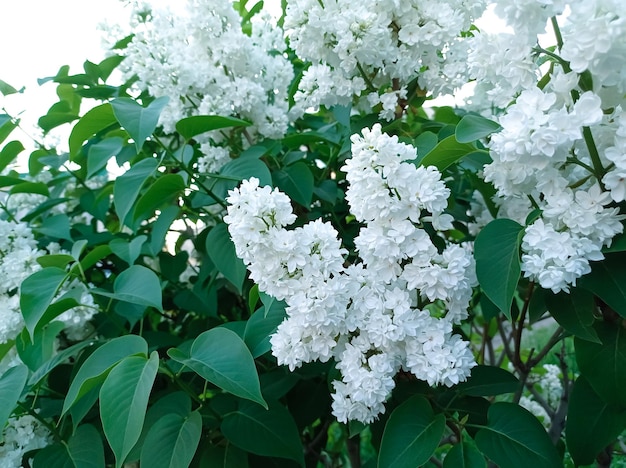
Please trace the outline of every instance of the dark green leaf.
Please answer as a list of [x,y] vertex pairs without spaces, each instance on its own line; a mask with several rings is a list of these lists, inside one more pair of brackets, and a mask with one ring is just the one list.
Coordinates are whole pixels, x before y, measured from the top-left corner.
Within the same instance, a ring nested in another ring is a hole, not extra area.
[[556,295],[552,294],[546,294],[545,302],[552,317],[568,332],[582,339],[592,341],[600,344],[600,341],[593,327],[594,315],[596,308],[593,294],[578,288],[573,288],[569,294],[562,292]]
[[122,127],[124,127],[134,141],[137,152],[140,152],[143,145],[147,138],[153,133],[157,126],[160,114],[167,104],[169,100],[165,95],[154,100],[145,108],[131,98],[119,98],[112,101],[111,104],[115,117]]
[[176,414],[169,414],[159,419],[150,429],[144,443],[141,455],[141,465],[153,468],[187,468],[191,462],[199,443],[202,431],[202,417],[198,411],[194,411],[186,417]]
[[28,382],[29,385],[36,385],[52,370],[69,358],[74,357],[83,349],[94,344],[90,341],[82,341],[63,350],[46,362],[33,373]]
[[159,365],[158,353],[154,350],[149,359],[141,356],[130,356],[125,358],[111,370],[100,390],[100,414],[105,435],[115,455],[116,463],[116,468],[123,466],[126,457],[137,441],[141,433],[149,398]]
[[256,358],[270,351],[271,347],[269,339],[271,334],[273,334],[278,326],[284,319],[286,315],[284,302],[274,301],[274,307],[270,307],[267,313],[265,313],[265,306],[256,311],[247,322],[244,334],[244,340],[251,352],[254,358]]
[[[28,376],[28,370],[26,366],[22,365],[18,365],[7,370],[0,377],[0,427],[4,427],[16,404],[20,397],[26,383]],[[3,431],[0,431],[0,442],[2,442],[3,436]]]
[[94,135],[115,124],[116,120],[110,103],[105,103],[90,110],[79,120],[73,128],[69,138],[69,142],[70,156],[73,161],[85,141]]
[[463,143],[470,143],[485,137],[499,130],[502,127],[497,123],[492,121],[478,115],[468,114],[463,117],[457,125],[455,135],[458,142]]
[[45,218],[42,224],[36,228],[36,231],[46,236],[58,239],[72,241],[70,230],[71,229],[69,217],[64,214],[59,214]]
[[114,283],[114,292],[112,293],[99,289],[92,290],[93,293],[118,300],[149,307],[154,307],[162,312],[162,292],[161,285],[157,276],[152,270],[140,265],[133,265],[119,274]]
[[557,468],[562,467],[562,461],[548,435],[537,418],[519,405],[505,402],[499,402],[491,405],[488,414],[488,426],[479,430],[475,438],[478,448],[501,468],[519,468],[522,461],[524,466],[531,466],[535,468]]
[[158,176],[155,182],[150,185],[146,191],[138,200],[133,213],[134,222],[135,224],[153,215],[155,210],[173,202],[183,191],[186,187],[186,183],[179,174],[167,174]]
[[127,172],[116,179],[114,185],[114,205],[120,221],[120,225],[124,223],[128,214],[132,210],[136,200],[142,187],[157,169],[158,163],[157,159],[147,158],[133,165]]
[[607,254],[603,261],[591,263],[592,272],[579,279],[579,286],[590,291],[599,297],[620,315],[626,319],[626,267],[626,252]]
[[596,343],[575,337],[575,343],[576,359],[581,373],[591,385],[596,393],[607,403],[619,405],[626,407],[626,367],[626,330],[620,325],[598,321],[594,326],[601,343]]
[[304,466],[303,448],[297,427],[292,417],[285,407],[278,403],[273,403],[267,410],[257,405],[241,400],[238,410],[227,414],[222,421],[221,429],[223,434],[230,442],[244,450],[258,455],[291,459]]
[[313,175],[307,165],[303,162],[298,162],[278,171],[273,172],[273,179],[276,185],[292,199],[304,207],[309,208],[311,204],[314,186],[314,180]]
[[11,141],[5,145],[0,152],[0,173],[10,164],[15,161],[16,157],[25,149],[22,143],[18,141]]
[[382,438],[378,460],[378,465],[390,468],[410,468],[420,466],[428,461],[438,446],[445,429],[445,417],[442,413],[435,415],[428,401],[420,395],[416,395],[407,400],[394,410],[387,421]]
[[459,384],[456,389],[463,394],[473,396],[493,396],[508,393],[513,393],[519,389],[520,383],[518,379],[512,374],[504,369],[492,366],[483,365],[479,365],[471,369],[471,375],[467,381]]
[[87,178],[89,178],[96,174],[104,168],[105,168],[108,161],[119,153],[123,147],[124,143],[123,139],[119,137],[112,137],[103,140],[95,144],[91,145],[88,151],[87,164]]
[[71,458],[66,446],[61,444],[54,444],[46,447],[37,453],[33,460],[33,468],[77,468]]
[[133,238],[130,242],[124,239],[117,238],[112,240],[109,244],[110,251],[130,265],[133,265],[135,261],[139,256],[143,245],[147,238],[145,235],[141,235]]
[[176,123],[176,130],[187,140],[188,140],[195,136],[209,131],[231,127],[244,127],[252,125],[251,123],[237,118],[211,115],[205,115],[203,116],[194,116],[183,119]]
[[236,287],[237,291],[241,294],[244,280],[246,275],[246,268],[242,260],[237,257],[234,245],[231,240],[226,224],[221,223],[212,228],[206,238],[205,246],[208,256],[222,274]]
[[570,397],[565,431],[568,450],[577,465],[583,465],[592,464],[595,460],[597,455],[607,446],[613,442],[626,427],[626,408],[608,404],[599,397],[585,378],[581,376],[575,381]]
[[519,250],[524,227],[509,219],[495,219],[483,228],[475,240],[474,253],[476,261],[476,271],[479,283],[484,292],[491,301],[510,319],[512,315],[510,311],[513,298],[521,272]]
[[112,367],[126,357],[134,355],[147,355],[148,349],[146,341],[141,337],[137,335],[125,335],[111,340],[101,346],[92,353],[84,362],[73,379],[65,398],[62,414],[66,413],[72,406],[79,399],[89,391],[101,384]]
[[68,274],[62,269],[52,267],[50,268],[45,268],[34,273],[23,281],[20,288],[20,306],[27,329],[32,337],[36,328]]
[[477,151],[475,146],[465,143],[459,143],[453,134],[441,141],[427,154],[420,160],[420,165],[427,167],[428,166],[434,166],[440,171],[442,171],[451,165],[455,163],[467,155]]
[[455,444],[445,457],[443,464],[443,468],[486,468],[487,464],[485,459],[475,446],[475,445],[464,440],[462,443]]
[[105,468],[104,448],[100,434],[94,426],[89,424],[85,424],[78,427],[76,431],[69,441],[67,447],[71,458],[77,468]]
[[242,398],[253,401],[266,408],[268,406],[261,395],[259,379],[253,357],[243,341],[235,332],[221,327],[212,329],[202,333],[194,340],[188,356],[176,348],[170,349],[167,354],[173,359],[189,367],[205,379],[224,390]]
[[65,328],[65,324],[61,322],[56,321],[47,324],[40,330],[35,331],[32,341],[27,331],[23,330],[21,334],[17,336],[15,344],[19,356],[22,362],[27,365],[30,370],[35,371],[45,363],[51,359],[56,350],[55,348],[57,335]]

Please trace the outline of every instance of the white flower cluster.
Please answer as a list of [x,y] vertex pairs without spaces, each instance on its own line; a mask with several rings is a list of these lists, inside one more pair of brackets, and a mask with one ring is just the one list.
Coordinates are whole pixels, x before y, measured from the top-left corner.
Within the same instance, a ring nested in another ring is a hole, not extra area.
[[[36,260],[47,252],[37,248],[37,243],[30,228],[24,223],[17,223],[0,219],[0,277],[4,279],[0,284],[0,344],[6,343],[16,338],[24,326],[24,320],[20,308],[18,289],[23,281],[32,274],[42,269]],[[65,331],[68,337],[73,340],[83,339],[90,331],[87,323],[95,313],[95,304],[93,298],[85,286],[77,281],[63,286],[59,296],[73,290],[81,305],[66,311],[55,319],[67,325]],[[51,247],[52,253],[57,253],[54,243]]]
[[342,248],[335,229],[328,223],[317,220],[292,230],[284,228],[295,220],[289,198],[278,190],[259,186],[258,179],[251,179],[229,193],[226,221],[238,255],[243,259],[259,289],[287,303],[287,317],[271,338],[272,351],[280,364],[288,365],[292,370],[306,362],[335,360],[342,379],[334,382],[333,413],[340,421],[357,420],[369,423],[385,410],[384,404],[395,385],[394,378],[399,371],[409,372],[432,385],[442,384],[450,386],[466,379],[475,362],[466,342],[452,332],[452,326],[464,318],[475,280],[472,252],[453,244],[439,252],[422,226],[426,221],[437,229],[448,229],[451,220],[444,213],[449,192],[441,180],[441,174],[433,168],[416,167],[408,161],[416,159],[416,149],[382,133],[378,123],[371,130],[363,129],[363,136],[352,135],[352,156],[344,167],[350,185],[346,195],[356,219],[365,224],[355,241],[361,262],[344,267],[346,250]]
[[[511,42],[502,55],[515,54],[508,76],[505,69],[496,73],[503,79],[485,80],[481,83],[492,94],[490,103],[502,106],[507,98],[515,100],[498,120],[503,129],[492,136],[488,146],[493,162],[484,167],[484,178],[497,189],[496,205],[501,207],[499,216],[511,217],[522,223],[533,208],[541,209],[541,216],[526,228],[522,243],[522,269],[525,275],[553,292],[568,291],[578,278],[591,271],[589,262],[603,259],[601,249],[610,244],[614,236],[622,232],[624,217],[615,203],[626,199],[626,126],[623,115],[623,97],[626,86],[626,54],[622,53],[626,36],[626,18],[617,2],[610,0],[569,3],[561,1],[534,2],[499,0],[495,9],[509,22],[515,36],[521,45],[536,42],[538,32],[544,31],[548,18],[562,13],[566,7],[570,14],[556,21],[562,23],[563,47],[555,52],[569,62],[572,71],[557,62],[553,66],[549,83],[540,90],[532,76],[539,70],[528,46],[527,56]],[[593,90],[581,89],[579,73],[587,71],[593,73]],[[482,223],[490,217],[485,212],[477,210]],[[480,68],[493,69],[484,56]],[[518,209],[513,217],[511,207]],[[480,42],[480,35],[471,40]]]
[[[354,97],[366,97],[370,107],[382,102],[381,118],[390,119],[394,117],[398,100],[406,97],[406,86],[412,79],[419,77],[421,85],[430,88],[428,76],[419,74],[426,69],[436,77],[443,64],[442,57],[462,32],[468,30],[473,19],[480,15],[484,7],[484,0],[369,0],[356,3],[348,0],[293,0],[288,3],[284,27],[291,46],[301,58],[313,63],[304,73],[295,97],[302,110],[321,105],[350,104]],[[442,72],[454,75],[452,70]]]
[[40,449],[47,446],[52,440],[51,432],[34,417],[28,414],[17,417],[11,417],[2,432],[2,441],[0,444],[0,468],[19,468],[23,466],[22,462],[25,454],[30,451]]
[[[167,9],[152,9],[151,20],[135,27],[135,36],[125,51],[126,57],[122,65],[127,77],[137,75],[139,87],[155,97],[170,96],[168,105],[161,115],[160,122],[168,132],[173,131],[177,120],[196,115],[212,115],[231,116],[249,120],[254,124],[248,128],[249,136],[254,138],[255,132],[264,137],[279,138],[286,132],[289,121],[287,95],[293,72],[291,64],[283,55],[285,44],[281,30],[273,25],[268,18],[254,18],[252,32],[250,37],[241,30],[241,18],[228,0],[187,0],[185,14],[175,14]],[[205,156],[201,164],[202,171],[215,171],[228,160],[222,134],[218,130],[199,137]]]

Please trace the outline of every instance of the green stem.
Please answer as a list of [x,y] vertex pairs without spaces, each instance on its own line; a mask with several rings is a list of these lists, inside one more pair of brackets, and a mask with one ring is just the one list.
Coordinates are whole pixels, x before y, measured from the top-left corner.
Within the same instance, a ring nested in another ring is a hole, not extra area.
[[559,25],[558,24],[556,16],[552,16],[550,20],[552,25],[557,42],[557,46],[559,50],[561,50],[563,46],[563,40]]
[[583,127],[583,136],[592,161],[593,166],[594,170],[594,174],[602,188],[604,190],[601,180],[605,174],[605,169],[602,165],[599,153],[596,145],[590,127]]
[[369,90],[373,92],[374,92],[378,91],[363,69],[359,62],[357,62],[356,66],[364,80]]

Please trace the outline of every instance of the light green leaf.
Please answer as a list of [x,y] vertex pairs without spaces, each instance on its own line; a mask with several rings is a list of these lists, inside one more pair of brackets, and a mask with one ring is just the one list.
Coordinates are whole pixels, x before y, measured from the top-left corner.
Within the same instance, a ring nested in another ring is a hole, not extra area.
[[100,390],[100,414],[104,433],[115,455],[116,463],[116,468],[120,468],[123,464],[126,457],[139,438],[143,425],[149,398],[158,369],[159,363],[158,353],[154,350],[149,359],[139,356],[130,356],[125,358],[110,371]]
[[35,228],[36,231],[43,235],[57,239],[73,241],[70,233],[71,227],[69,217],[64,214],[59,214],[45,218],[41,225]]
[[608,403],[626,407],[626,366],[626,331],[621,325],[604,322],[599,322],[594,325],[600,342],[595,343],[576,337],[574,342],[577,362],[581,373],[599,396]]
[[517,404],[505,402],[498,402],[490,406],[488,413],[488,425],[477,432],[475,439],[479,449],[501,468],[519,468],[522,460],[524,466],[531,466],[535,468],[559,468],[563,466],[562,461],[544,428],[536,417]]
[[168,97],[164,96],[158,98],[153,101],[145,108],[131,98],[119,98],[110,102],[116,119],[126,130],[134,140],[137,152],[140,152],[143,145],[146,140],[154,131],[158,124],[159,116],[169,101]]
[[468,114],[463,117],[456,127],[455,135],[458,142],[463,143],[470,143],[485,137],[499,130],[502,127],[497,123],[492,121],[478,115]]
[[96,349],[83,363],[74,378],[66,395],[63,407],[62,414],[65,414],[74,404],[78,400],[90,390],[101,384],[111,368],[123,359],[129,356],[136,355],[142,355],[147,356],[148,350],[148,346],[146,342],[142,337],[135,335],[125,335],[111,340]]
[[118,300],[149,307],[154,307],[162,312],[162,292],[161,285],[157,276],[152,270],[140,265],[133,265],[119,274],[114,283],[114,292],[112,293],[99,289],[94,289],[90,292],[103,296],[112,298]]
[[441,141],[427,154],[420,160],[420,165],[427,167],[428,166],[435,166],[440,172],[458,161],[468,154],[478,151],[475,146],[465,143],[459,143],[453,134]]
[[94,426],[89,424],[85,424],[78,427],[75,433],[68,441],[68,448],[69,454],[76,468],[105,468],[104,448],[100,434]]
[[237,257],[234,245],[231,240],[226,224],[221,223],[212,228],[206,238],[205,245],[208,256],[222,274],[236,287],[237,291],[241,294],[246,274],[246,267],[242,260]]
[[5,145],[0,152],[0,172],[2,172],[8,165],[12,163],[21,152],[24,151],[24,145],[19,141],[11,141]]
[[177,414],[168,414],[157,421],[150,429],[144,443],[141,455],[141,465],[153,468],[187,468],[191,462],[198,447],[202,431],[202,417],[198,411],[194,411],[187,418]]
[[475,241],[474,250],[477,277],[481,287],[489,299],[510,319],[511,315],[511,307],[513,298],[521,272],[519,249],[524,230],[523,226],[509,219],[495,219],[482,229]]
[[275,171],[272,175],[276,186],[286,193],[292,199],[304,207],[309,208],[311,204],[314,186],[314,178],[312,173],[308,166],[303,162],[297,162],[279,171]]
[[[0,376],[0,427],[4,427],[16,404],[20,397],[26,383],[28,376],[28,370],[26,366],[22,365],[18,365],[9,369]],[[0,431],[0,442],[2,442],[3,436],[3,431]]]
[[104,168],[109,160],[120,152],[123,147],[124,143],[123,139],[119,137],[110,137],[112,138],[107,138],[93,145],[89,148],[87,160],[87,178],[90,178]]
[[105,103],[90,110],[74,125],[69,138],[70,159],[73,160],[80,150],[84,142],[96,134],[116,124],[116,120],[110,103]]
[[120,221],[120,226],[124,223],[128,214],[132,209],[143,185],[151,177],[158,167],[158,160],[151,158],[147,158],[133,165],[127,172],[116,179],[114,185],[114,205]]
[[619,406],[608,404],[599,397],[585,378],[581,376],[575,382],[570,397],[565,432],[568,449],[576,465],[585,465],[592,464],[599,453],[616,439],[626,426],[626,409]]
[[61,322],[56,321],[47,324],[40,330],[36,330],[33,337],[32,342],[27,330],[23,330],[17,337],[15,343],[18,354],[22,362],[27,365],[30,370],[34,371],[40,367],[52,357],[56,350],[55,348],[57,335],[65,328],[65,324]]
[[188,357],[175,347],[169,350],[168,355],[173,359],[189,367],[205,379],[224,390],[242,398],[253,401],[266,408],[268,406],[261,395],[259,379],[253,357],[241,338],[233,331],[221,327],[212,329],[202,333],[194,340]]
[[67,277],[67,273],[62,269],[54,267],[50,267],[38,271],[31,275],[22,282],[20,289],[20,306],[28,332],[32,337],[37,326],[56,295],[59,289]]
[[236,118],[211,115],[205,115],[203,116],[194,116],[183,119],[176,123],[176,130],[187,140],[188,140],[195,136],[209,131],[231,127],[244,127],[252,125],[250,122]]
[[238,410],[227,414],[222,421],[221,429],[224,436],[236,446],[244,450],[258,455],[291,459],[304,466],[303,448],[297,427],[291,415],[283,405],[274,402],[267,410],[259,406],[245,401],[241,401]]
[[6,139],[12,132],[17,127],[17,123],[13,121],[9,115],[5,114],[0,114],[0,143],[6,140]]
[[274,306],[269,308],[265,314],[266,305],[256,311],[247,322],[244,334],[244,340],[255,359],[260,356],[271,350],[270,335],[274,333],[279,325],[284,319],[286,315],[284,302],[274,301]]
[[442,413],[435,415],[428,401],[420,395],[416,395],[407,400],[395,409],[386,423],[382,438],[378,460],[378,466],[389,468],[410,468],[420,466],[430,459],[438,445],[445,430],[445,417]]

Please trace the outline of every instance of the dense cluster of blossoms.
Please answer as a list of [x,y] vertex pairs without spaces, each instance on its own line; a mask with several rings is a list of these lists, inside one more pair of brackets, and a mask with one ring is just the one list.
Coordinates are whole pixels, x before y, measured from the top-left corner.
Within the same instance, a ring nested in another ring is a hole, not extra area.
[[289,198],[278,190],[260,186],[254,177],[229,193],[226,221],[238,255],[243,259],[259,289],[287,303],[287,317],[271,337],[272,351],[280,364],[288,365],[292,370],[306,362],[335,360],[342,379],[334,381],[333,413],[340,421],[357,420],[369,423],[385,410],[384,404],[395,385],[394,377],[400,370],[409,372],[432,385],[452,385],[465,380],[475,362],[466,342],[452,332],[452,326],[464,318],[475,280],[473,259],[470,251],[458,245],[449,245],[440,253],[424,229],[424,223],[429,223],[436,229],[448,229],[451,220],[443,211],[447,206],[448,190],[441,179],[441,175],[434,167],[417,167],[410,162],[416,158],[416,149],[382,133],[379,124],[352,137],[352,156],[344,167],[350,185],[346,195],[355,218],[364,225],[354,242],[361,261],[344,267],[345,251],[332,225],[317,220],[291,230],[284,229],[295,220]]
[[[484,178],[497,189],[495,202],[500,208],[499,217],[510,217],[523,224],[530,213],[538,208],[542,214],[526,228],[522,242],[522,269],[525,276],[554,292],[568,291],[578,278],[592,271],[589,262],[603,259],[602,248],[611,244],[612,239],[623,230],[623,216],[617,204],[626,198],[626,167],[623,108],[626,85],[626,54],[622,53],[626,39],[626,21],[617,2],[610,0],[596,0],[588,2],[549,1],[540,8],[536,2],[497,2],[496,10],[508,23],[512,32],[527,49],[527,54],[508,47],[505,53],[518,55],[520,59],[507,61],[509,80],[497,79],[497,83],[506,83],[506,93],[486,79],[479,84],[491,94],[490,109],[502,107],[506,99],[513,101],[497,119],[502,128],[488,143],[492,160],[484,169]],[[550,81],[541,88],[531,76],[539,72],[536,57],[537,34],[545,30],[546,20],[554,18],[552,27],[562,34],[563,46],[556,51],[562,59],[553,58]],[[486,211],[480,208],[474,212],[484,221],[491,219]],[[580,76],[583,72],[593,74],[593,88],[588,87],[591,81]],[[481,69],[493,69],[486,60],[484,48]],[[568,15],[556,16],[567,10]],[[511,35],[510,31],[499,36]]]
[[[231,116],[249,120],[253,125],[247,129],[250,140],[257,134],[263,137],[280,138],[285,134],[289,123],[288,110],[288,88],[293,77],[293,67],[283,54],[286,46],[281,31],[266,17],[254,16],[251,35],[244,34],[241,27],[241,18],[228,0],[187,0],[186,14],[174,13],[167,9],[153,9],[149,15],[150,21],[145,21],[135,27],[133,39],[125,50],[126,60],[121,64],[126,76],[139,78],[136,85],[154,97],[168,96],[170,100],[159,121],[167,132],[172,132],[180,119],[196,115],[210,115]],[[201,172],[216,172],[230,157],[227,143],[222,133],[215,131],[198,136],[204,156],[198,165]],[[239,145],[250,143],[242,140]]]
[[445,55],[455,53],[453,44],[482,12],[486,3],[482,0],[428,0],[392,1],[370,0],[356,3],[345,0],[293,0],[288,3],[284,27],[291,46],[300,58],[312,63],[304,73],[294,100],[303,110],[310,106],[345,104],[352,103],[354,96],[364,98],[361,103],[372,107],[382,103],[381,118],[389,120],[395,118],[398,101],[407,98],[407,86],[411,80],[418,78],[422,88],[433,89],[431,80],[439,84],[441,73],[455,77],[460,70],[445,68]]
[[[0,344],[7,343],[15,339],[24,327],[24,320],[21,312],[18,289],[23,281],[32,274],[40,270],[41,266],[37,262],[37,258],[45,254],[44,250],[39,249],[31,229],[27,224],[0,220],[0,277],[4,279],[0,284]],[[84,284],[74,281],[64,286],[58,295],[71,294],[81,305],[65,312],[55,319],[64,322],[66,335],[73,340],[83,339],[90,331],[87,323],[93,316],[96,310],[94,300]],[[52,253],[58,253],[58,246],[50,245],[48,251]]]
[[45,447],[52,442],[52,435],[48,429],[37,419],[33,416],[27,414],[9,418],[7,425],[2,429],[2,442],[0,442],[0,468],[16,468],[24,466],[23,459],[27,452]]

